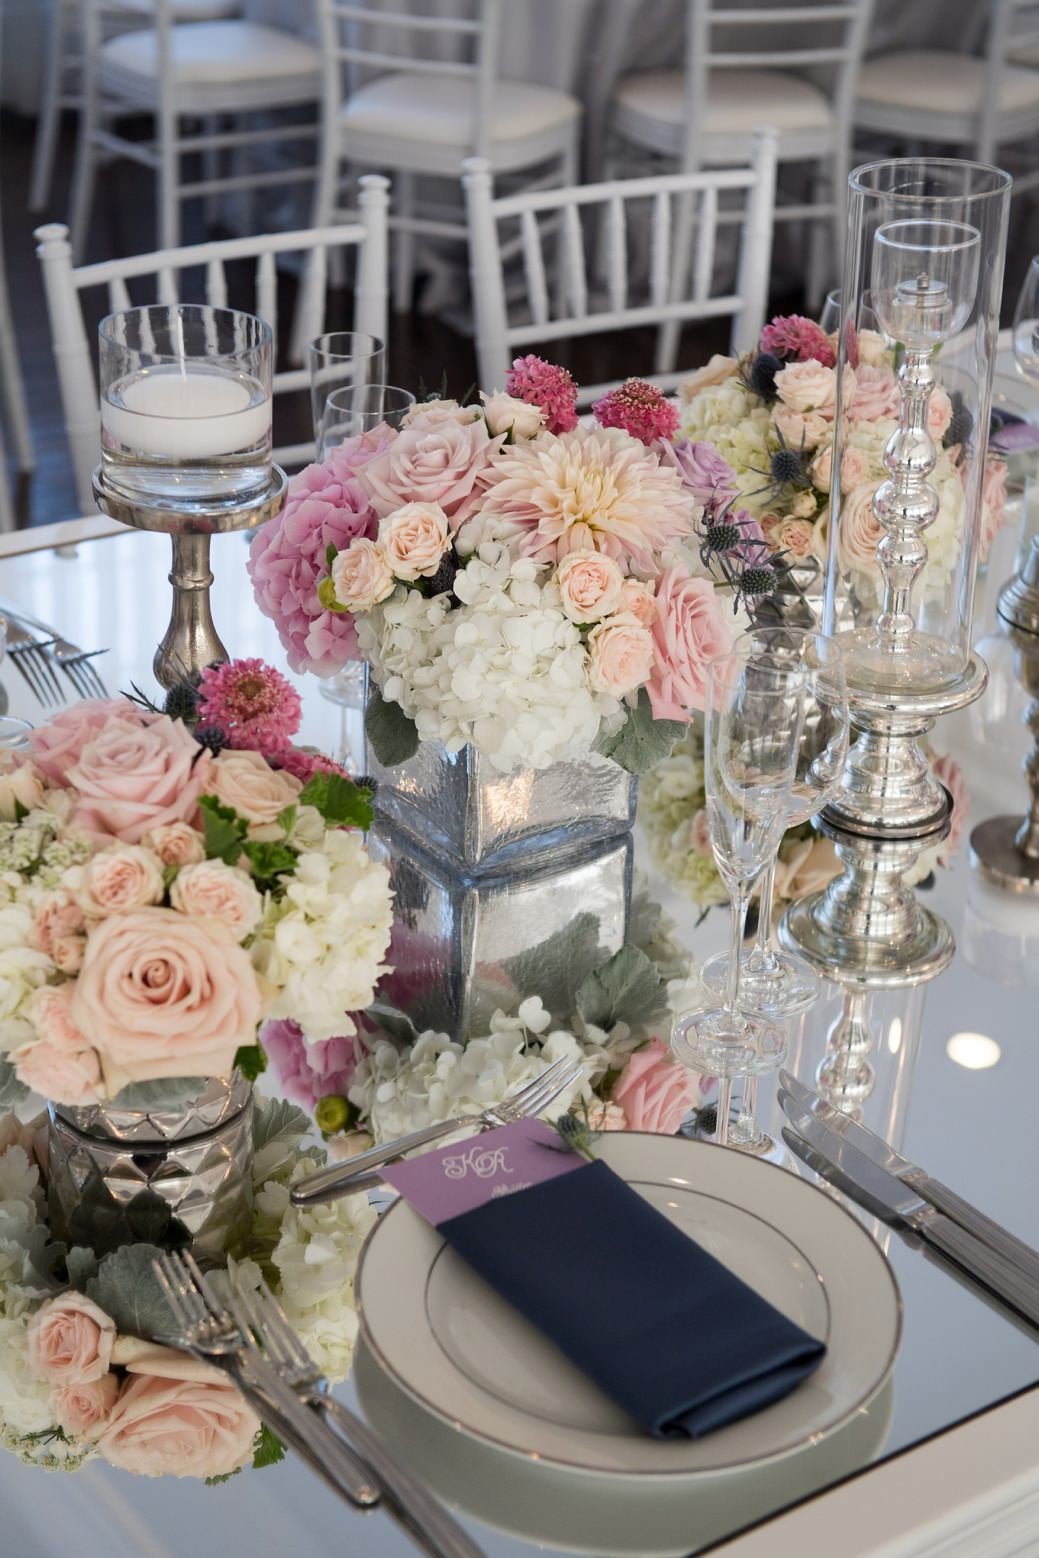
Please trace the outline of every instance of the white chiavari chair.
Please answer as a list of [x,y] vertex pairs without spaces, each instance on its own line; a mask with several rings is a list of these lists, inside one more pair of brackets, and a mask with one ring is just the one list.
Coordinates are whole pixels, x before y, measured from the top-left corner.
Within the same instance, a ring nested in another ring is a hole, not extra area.
[[[24,474],[30,473],[36,465],[12,315],[3,254],[2,234],[0,234],[0,401],[7,426],[11,433],[18,470]],[[6,451],[3,436],[0,431],[0,533],[15,529],[15,514],[8,486]]]
[[[478,158],[467,161],[463,176],[469,217],[471,277],[480,383],[489,391],[503,386],[511,360],[517,353],[568,338],[619,332],[673,321],[679,330],[684,323],[730,317],[732,349],[737,352],[753,346],[764,322],[768,297],[776,155],[774,133],[763,129],[755,135],[750,163],[746,167],[661,175],[493,198],[489,166]],[[715,291],[715,258],[723,201],[738,201],[739,211],[726,211],[740,232],[738,272],[734,290]],[[686,201],[692,208],[696,235],[681,301],[673,300],[672,239],[676,207]],[[543,246],[545,218],[555,218],[561,225],[562,300],[548,284]],[[502,229],[518,224],[522,265],[522,297],[507,296]],[[604,228],[599,261],[605,272],[605,297],[599,298],[588,272],[589,224]],[[648,238],[648,273],[644,286],[631,280],[638,268],[630,262]],[[580,403],[589,404],[611,385],[583,386]],[[674,386],[681,374],[654,375],[654,382],[664,388]]]
[[455,15],[409,14],[406,0],[387,6],[383,0],[317,0],[324,70],[320,170],[314,224],[319,226],[340,217],[337,194],[344,162],[354,170],[375,168],[392,172],[396,199],[390,225],[394,233],[394,304],[400,312],[410,307],[414,280],[416,238],[466,240],[462,221],[421,214],[415,181],[422,176],[457,181],[463,159],[473,155],[486,159],[497,176],[554,165],[546,181],[568,185],[576,180],[581,104],[566,92],[501,78],[499,61],[502,0],[454,0]]
[[[155,291],[146,301],[172,304],[180,300],[185,271],[204,269],[204,301],[216,307],[229,306],[226,266],[233,261],[256,260],[254,312],[269,323],[278,339],[277,256],[291,255],[304,260],[296,324],[303,339],[313,339],[325,329],[326,280],[330,251],[356,250],[354,329],[386,340],[388,284],[386,215],[389,197],[389,181],[374,173],[361,179],[358,221],[333,227],[212,242],[74,268],[67,227],[50,224],[36,230],[61,395],[80,505],[84,513],[94,509],[90,477],[99,457],[99,418],[97,378],[83,315],[82,294],[91,288],[106,287],[109,312],[133,306],[127,283],[136,278],[155,278]],[[276,371],[273,383],[275,397],[309,388],[309,371],[304,367]],[[314,457],[313,439],[275,448],[273,457],[284,466],[301,466]]]

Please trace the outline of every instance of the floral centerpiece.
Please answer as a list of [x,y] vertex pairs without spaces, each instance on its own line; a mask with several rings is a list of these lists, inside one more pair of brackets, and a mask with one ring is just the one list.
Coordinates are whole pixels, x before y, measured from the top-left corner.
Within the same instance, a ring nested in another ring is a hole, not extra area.
[[[244,1465],[266,1466],[285,1453],[224,1374],[156,1341],[169,1332],[170,1312],[150,1263],[159,1251],[146,1243],[127,1246],[98,1259],[86,1248],[53,1240],[46,1211],[47,1157],[43,1118],[25,1126],[9,1113],[0,1120],[0,1443],[32,1465],[73,1471],[95,1457],[134,1474],[187,1476],[222,1482]],[[267,1279],[317,1365],[333,1380],[346,1377],[358,1326],[352,1285],[357,1256],[375,1215],[361,1196],[305,1210],[290,1205],[289,1186],[322,1166],[327,1154],[303,1140],[310,1123],[298,1108],[269,1100],[253,1114],[255,1212],[246,1236],[225,1257],[236,1283],[248,1289]]]
[[748,516],[731,514],[724,462],[706,444],[674,439],[678,411],[654,387],[633,379],[598,402],[593,426],[578,423],[575,385],[566,371],[529,356],[514,363],[505,391],[466,405],[442,399],[414,406],[401,427],[351,440],[294,480],[285,508],[253,541],[250,566],[258,604],[277,624],[293,667],[330,675],[358,650],[369,662],[381,695],[369,720],[369,736],[380,761],[403,762],[422,740],[438,740],[451,753],[470,743],[500,772],[544,767],[594,750],[637,772],[665,752],[692,710],[703,706],[706,661],[727,648],[746,620],[742,606],[776,588],[760,529]]
[[188,712],[196,725],[128,700],[86,700],[33,731],[27,754],[4,753],[0,770],[0,1079],[8,1105],[31,1088],[60,1104],[79,1106],[112,1099],[135,1083],[229,1075],[237,1063],[253,1075],[263,1066],[255,1035],[261,1020],[291,1014],[312,1042],[344,1031],[344,1013],[368,1004],[381,973],[392,920],[387,872],[368,858],[360,831],[370,819],[369,797],[330,762],[291,745],[299,718],[299,697],[282,676],[258,662],[244,661],[206,671]]

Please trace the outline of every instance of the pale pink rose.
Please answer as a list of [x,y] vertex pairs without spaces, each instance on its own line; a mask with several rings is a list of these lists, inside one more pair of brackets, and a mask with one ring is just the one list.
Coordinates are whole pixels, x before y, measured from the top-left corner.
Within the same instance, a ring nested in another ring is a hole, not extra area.
[[710,580],[692,575],[684,565],[674,565],[661,574],[656,587],[657,619],[653,632],[655,654],[653,674],[647,687],[655,718],[689,721],[691,711],[704,709],[708,661],[730,649],[733,635],[725,619],[725,606]]
[[134,726],[150,723],[160,716],[137,709],[125,699],[85,699],[71,705],[31,732],[29,739],[31,757],[36,766],[52,784],[64,784],[68,768],[77,761],[82,750],[104,726],[114,719],[122,719]]
[[68,935],[59,933],[52,937],[50,955],[59,972],[70,976],[79,972],[84,958],[86,946],[86,937],[82,935]]
[[591,1131],[622,1131],[628,1128],[628,1122],[624,1110],[616,1102],[596,1100],[588,1106],[588,1126]]
[[829,493],[832,473],[833,445],[830,441],[815,457],[810,468],[810,473],[813,484],[818,490]]
[[45,1301],[29,1321],[26,1333],[26,1352],[29,1365],[34,1375],[57,1386],[84,1384],[101,1379],[108,1371],[116,1330],[113,1320],[89,1298],[75,1291],[71,1291]]
[[841,456],[840,473],[840,486],[842,494],[846,494],[854,488],[868,481],[870,474],[870,459],[864,451],[853,446],[847,446]]
[[900,392],[897,378],[888,365],[874,366],[861,364],[857,371],[855,396],[848,407],[848,414],[855,421],[874,422],[883,418],[897,417],[900,403]]
[[15,822],[20,807],[30,812],[40,805],[44,798],[44,786],[41,774],[23,754],[8,750],[0,750],[0,821]]
[[[993,543],[1006,518],[1006,495],[1007,467],[1005,461],[990,454],[987,458],[982,488],[979,554],[981,563],[987,561]],[[965,465],[961,468],[965,479],[969,468]]]
[[782,522],[775,533],[775,540],[781,550],[794,560],[802,560],[811,555],[813,550],[814,527],[807,519],[791,518]]
[[223,926],[213,920],[196,921],[169,908],[147,908],[106,919],[91,935],[73,997],[72,1019],[99,1053],[110,1090],[127,1083],[166,1077],[228,1075],[238,1048],[253,1044],[262,1002],[250,958]]
[[212,765],[209,788],[221,802],[232,807],[251,823],[262,824],[273,823],[286,807],[296,802],[303,786],[300,780],[286,771],[272,769],[258,752],[243,750],[223,750]]
[[53,958],[55,941],[77,935],[84,928],[84,916],[82,908],[74,894],[66,888],[59,888],[43,897],[34,905],[32,930],[30,937],[33,946]]
[[775,375],[775,387],[780,400],[794,412],[804,414],[815,412],[824,415],[832,415],[837,385],[836,370],[811,359],[806,361],[789,363]]
[[353,611],[367,611],[387,598],[392,593],[396,583],[383,546],[366,538],[358,538],[346,549],[338,553],[333,561],[331,574],[337,602]]
[[381,517],[409,502],[437,503],[447,515],[455,531],[478,503],[477,481],[503,443],[503,436],[492,437],[477,407],[477,419],[466,424],[434,412],[418,411],[384,452],[365,464],[358,478],[371,495],[372,505]]
[[430,577],[437,572],[442,558],[450,545],[450,530],[447,515],[437,502],[413,502],[405,504],[380,520],[378,540],[384,549],[389,567],[397,578],[411,583],[422,577]]
[[891,356],[890,349],[884,336],[879,332],[868,329],[860,329],[857,333],[858,356],[860,368],[863,364],[871,366],[889,365]]
[[434,426],[447,422],[452,422],[465,425],[477,420],[481,414],[480,407],[473,403],[463,406],[456,399],[433,398],[416,402],[410,406],[401,419],[401,426],[410,426],[416,419],[421,419],[424,426]]
[[689,835],[690,846],[694,853],[702,857],[709,857],[713,854],[708,816],[706,810],[702,808],[697,810],[690,822]]
[[219,860],[207,860],[181,869],[171,887],[170,896],[173,907],[186,915],[209,916],[218,920],[241,942],[256,928],[263,911],[263,901],[250,876],[241,869],[228,866]]
[[204,1380],[175,1378],[135,1373],[127,1379],[96,1443],[102,1456],[111,1464],[140,1476],[212,1477],[230,1474],[249,1460],[260,1422],[229,1379],[218,1375]]
[[817,413],[803,414],[778,403],[773,409],[772,418],[773,425],[788,447],[798,451],[815,449],[824,439],[830,438],[833,424],[823,416]]
[[790,505],[790,517],[797,520],[804,520],[812,517],[816,514],[818,505],[814,492],[805,489],[797,493]]
[[492,436],[511,432],[514,439],[531,438],[541,431],[545,424],[544,416],[539,407],[502,392],[490,395],[481,392],[481,398],[484,402],[483,413]]
[[938,858],[939,864],[947,868],[961,846],[966,829],[969,807],[969,792],[960,766],[949,754],[933,757],[931,764],[933,774],[949,791],[952,801],[952,808],[949,833],[941,843]]
[[587,623],[601,620],[619,607],[624,580],[622,569],[612,557],[595,551],[569,552],[560,563],[554,579],[559,588],[562,610],[574,622]]
[[83,909],[89,916],[100,917],[160,902],[165,891],[162,867],[157,857],[141,845],[115,844],[99,852],[84,865],[79,895]]
[[26,1008],[30,1019],[41,1038],[47,1041],[54,1047],[77,1052],[89,1047],[85,1037],[76,1026],[71,1016],[71,1005],[73,985],[67,982],[60,985],[45,985],[33,991]]
[[654,665],[654,634],[633,616],[621,614],[598,623],[588,636],[588,650],[590,657],[590,684],[594,690],[620,697],[639,688],[648,680]]
[[875,483],[867,482],[854,488],[844,496],[840,509],[838,543],[841,570],[863,569],[873,573],[877,572],[876,547],[885,532],[873,514],[872,502],[876,487]]
[[106,1425],[119,1393],[119,1382],[115,1373],[109,1372],[97,1379],[87,1382],[61,1386],[52,1393],[51,1402],[56,1420],[65,1434],[75,1438],[95,1439]]
[[36,1041],[21,1046],[9,1054],[19,1081],[41,1096],[63,1104],[79,1106],[99,1101],[104,1097],[99,1057],[93,1048],[87,1046],[77,1050],[41,1037]]
[[948,428],[952,419],[953,409],[951,399],[944,387],[939,384],[932,391],[928,404],[927,424],[930,435],[936,442],[940,442]]
[[713,354],[706,365],[681,381],[678,387],[678,394],[683,404],[687,404],[701,391],[735,376],[739,368],[739,361],[736,357],[719,354]]
[[842,869],[832,841],[822,838],[799,840],[784,860],[781,856],[776,862],[775,885],[776,896],[781,899],[796,900],[822,889]]
[[656,621],[656,606],[652,588],[648,585],[632,579],[625,579],[622,585],[617,610],[632,615],[644,626],[652,628]]
[[625,1111],[628,1129],[674,1135],[691,1111],[700,1101],[700,1087],[695,1075],[674,1059],[666,1045],[658,1038],[654,1038],[644,1047],[633,1054],[612,1091],[612,1101]]
[[196,813],[200,796],[207,791],[211,760],[200,748],[184,724],[162,716],[147,723],[117,719],[107,721],[81,752],[78,760],[67,771],[66,780],[80,795],[72,823],[90,832],[112,835],[134,844],[151,828],[176,821],[186,821]]
[[194,863],[205,859],[205,848],[202,836],[187,824],[178,822],[164,825],[150,830],[142,838],[141,843],[155,854],[164,867],[178,867]]

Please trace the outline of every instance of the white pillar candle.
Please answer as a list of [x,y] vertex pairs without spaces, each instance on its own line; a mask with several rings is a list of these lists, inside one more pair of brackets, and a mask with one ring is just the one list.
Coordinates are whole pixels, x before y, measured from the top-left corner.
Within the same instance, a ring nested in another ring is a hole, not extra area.
[[257,447],[269,435],[271,424],[271,399],[257,379],[208,367],[172,366],[146,370],[110,385],[102,404],[102,427],[109,440],[134,453],[162,459],[179,459],[189,462],[226,456]]

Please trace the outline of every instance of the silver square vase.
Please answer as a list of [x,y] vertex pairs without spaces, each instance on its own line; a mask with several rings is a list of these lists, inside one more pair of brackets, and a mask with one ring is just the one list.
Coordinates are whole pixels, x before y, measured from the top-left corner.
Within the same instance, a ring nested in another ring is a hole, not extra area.
[[225,1248],[248,1229],[252,1213],[252,1085],[236,1071],[231,1078],[211,1079],[201,1085],[198,1095],[176,1108],[128,1108],[106,1103],[82,1107],[48,1104],[48,1202],[52,1234],[68,1243],[89,1246],[100,1256],[124,1244],[140,1242],[191,1248],[200,1260],[223,1262]]

